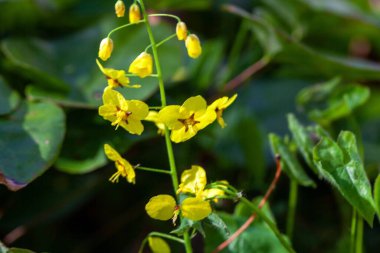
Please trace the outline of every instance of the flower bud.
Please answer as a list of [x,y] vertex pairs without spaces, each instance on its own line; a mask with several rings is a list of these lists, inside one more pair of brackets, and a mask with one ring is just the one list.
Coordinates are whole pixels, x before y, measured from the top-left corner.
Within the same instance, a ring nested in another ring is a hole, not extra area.
[[123,1],[122,0],[118,0],[115,4],[115,12],[117,17],[124,17],[125,9],[125,5]]
[[178,40],[184,40],[188,37],[187,36],[188,33],[186,24],[183,22],[178,22],[176,28],[176,33]]
[[199,39],[195,34],[190,34],[186,39],[185,43],[188,53],[189,56],[194,59],[199,57],[200,54],[201,56],[202,50]]
[[106,61],[111,55],[113,48],[113,43],[112,39],[108,38],[105,38],[101,41],[98,54],[99,58],[100,58],[104,61]]
[[152,73],[153,65],[153,60],[151,55],[145,52],[144,52],[140,54],[131,64],[128,71],[133,74],[135,74],[142,78],[143,78],[151,74]]
[[135,3],[131,5],[129,9],[129,19],[130,23],[134,23],[138,22],[141,18],[141,15],[139,6]]

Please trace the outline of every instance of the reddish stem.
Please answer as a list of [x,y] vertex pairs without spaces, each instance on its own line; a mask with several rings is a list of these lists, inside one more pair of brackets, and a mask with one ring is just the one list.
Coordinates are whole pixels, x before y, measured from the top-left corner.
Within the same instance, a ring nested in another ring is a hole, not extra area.
[[[226,240],[217,247],[212,253],[217,253],[221,251],[225,248],[231,243],[243,232],[244,232],[255,219],[257,215],[256,213],[253,213],[241,227],[236,231]],[[264,196],[261,200],[258,206],[260,210],[266,203],[271,194],[275,188],[281,174],[282,169],[281,167],[280,156],[276,154],[276,172],[274,177],[267,191]]]

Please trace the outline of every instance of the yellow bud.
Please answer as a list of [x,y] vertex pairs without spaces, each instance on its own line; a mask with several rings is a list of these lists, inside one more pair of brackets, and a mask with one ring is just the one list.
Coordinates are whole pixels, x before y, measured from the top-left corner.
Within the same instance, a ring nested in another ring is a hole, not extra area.
[[135,3],[131,5],[129,9],[129,19],[130,23],[134,23],[138,22],[141,18],[141,15],[139,6]]
[[149,53],[143,52],[137,57],[136,58],[131,64],[128,71],[133,74],[135,74],[142,78],[143,78],[151,74],[152,74],[153,65],[153,61],[152,57]]
[[190,34],[186,39],[185,43],[188,53],[188,55],[192,58],[197,58],[201,55],[202,51],[202,50],[199,39],[195,34]]
[[125,9],[125,5],[123,1],[122,0],[118,0],[115,5],[115,12],[117,17],[124,17]]
[[178,40],[184,40],[188,37],[187,36],[188,33],[186,24],[183,22],[178,22],[176,28],[176,33]]
[[106,61],[109,57],[110,59],[111,54],[113,50],[113,43],[112,39],[108,38],[105,38],[101,41],[98,54],[99,58],[100,58],[104,61]]

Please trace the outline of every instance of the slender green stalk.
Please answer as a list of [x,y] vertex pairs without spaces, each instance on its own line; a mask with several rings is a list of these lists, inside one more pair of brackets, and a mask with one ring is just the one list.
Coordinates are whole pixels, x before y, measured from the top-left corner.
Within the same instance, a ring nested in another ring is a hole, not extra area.
[[353,208],[352,220],[351,223],[350,240],[350,253],[355,253],[355,240],[356,236],[357,218],[357,214],[355,208]]
[[179,22],[182,20],[177,16],[169,14],[151,14],[147,16],[152,17],[168,17],[173,18],[177,20]]
[[292,248],[288,241],[286,240],[285,239],[281,234],[274,223],[265,215],[261,209],[256,206],[247,199],[243,197],[241,200],[242,202],[252,209],[252,211],[256,213],[268,226],[272,231],[280,242],[289,253],[296,253]]
[[183,244],[184,242],[185,241],[177,237],[163,233],[157,232],[152,232],[147,236],[153,236],[160,237],[174,241],[178,242]]
[[112,33],[116,32],[117,31],[133,25],[135,25],[145,22],[145,20],[140,20],[140,21],[133,23],[129,23],[118,27],[114,29],[109,32],[107,37],[110,37]]
[[158,173],[168,174],[171,175],[171,172],[167,170],[163,170],[159,169],[150,168],[138,166],[139,167],[135,167],[135,169],[146,171]]
[[[169,36],[156,44],[156,48],[157,48],[166,42],[175,37],[176,37],[176,34],[173,34]],[[149,47],[148,45],[144,51],[147,52],[147,50],[153,46],[151,45],[149,45]]]
[[288,207],[288,213],[286,229],[286,233],[290,241],[292,240],[293,233],[294,229],[295,217],[297,203],[298,193],[298,185],[297,181],[291,179],[290,184],[289,200]]
[[356,239],[356,247],[355,253],[362,253],[363,251],[363,230],[364,226],[363,219],[361,216],[357,215],[357,222]]
[[[159,86],[162,107],[166,106],[166,99],[165,90],[162,73],[157,50],[156,43],[148,17],[145,8],[143,0],[139,0],[143,16],[146,21],[145,23],[149,38],[151,43],[154,60],[156,69]],[[174,192],[176,193],[178,189],[178,179],[176,167],[175,162],[173,149],[169,134],[169,130],[165,126],[165,141],[167,149],[171,175]],[[183,235],[186,253],[192,253],[191,241],[189,236],[188,231],[185,231]]]

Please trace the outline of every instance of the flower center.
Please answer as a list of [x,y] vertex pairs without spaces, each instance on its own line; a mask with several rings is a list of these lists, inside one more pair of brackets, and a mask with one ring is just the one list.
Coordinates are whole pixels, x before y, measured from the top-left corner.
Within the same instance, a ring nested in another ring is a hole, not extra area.
[[189,118],[185,119],[178,119],[178,121],[179,121],[185,126],[185,130],[187,133],[189,126],[193,126],[201,122],[195,120],[194,117],[194,112]]

